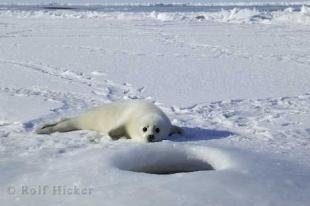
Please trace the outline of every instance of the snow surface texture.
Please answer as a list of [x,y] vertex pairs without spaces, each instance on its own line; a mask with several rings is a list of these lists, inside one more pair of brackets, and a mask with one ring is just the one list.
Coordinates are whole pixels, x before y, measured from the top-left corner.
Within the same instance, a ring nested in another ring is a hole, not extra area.
[[234,0],[236,1],[228,0],[154,0],[97,0],[0,0],[0,4],[31,4],[35,5],[42,4],[53,4],[82,5],[80,4],[89,5],[142,5],[165,4],[174,4],[207,5],[252,5],[279,4],[286,5],[294,3],[299,3],[297,4],[306,3],[310,2],[306,0]]
[[[310,93],[310,68],[309,7],[302,7],[299,12],[289,8],[284,11],[262,12],[253,10],[235,9],[229,11],[193,13],[171,13],[145,12],[133,13],[115,12],[29,11],[0,10],[0,205],[37,205],[43,202],[47,205],[252,205],[309,205],[310,183]],[[146,98],[152,100],[165,111],[174,123],[183,127],[185,131],[185,136],[175,136],[160,143],[148,144],[138,144],[128,140],[112,141],[107,138],[101,138],[93,132],[85,131],[47,135],[37,135],[32,131],[42,123],[83,112],[90,107],[122,99],[131,99]],[[58,187],[87,189],[85,194],[52,193]],[[168,175],[148,174],[184,170],[180,165],[203,170],[190,173],[179,173]],[[39,193],[39,186],[46,186],[46,193]],[[198,168],[198,165],[211,165],[213,170],[209,166]]]

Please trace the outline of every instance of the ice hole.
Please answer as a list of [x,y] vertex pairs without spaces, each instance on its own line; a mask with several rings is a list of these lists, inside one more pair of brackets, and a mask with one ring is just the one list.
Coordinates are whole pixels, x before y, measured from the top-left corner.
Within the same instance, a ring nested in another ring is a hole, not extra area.
[[159,145],[151,144],[149,145],[137,147],[133,149],[122,152],[115,156],[114,162],[116,167],[121,170],[143,173],[165,175],[173,174],[178,173],[186,173],[200,171],[212,171],[220,169],[223,169],[228,166],[227,163],[227,158],[223,158],[224,154],[219,151],[212,148],[204,147],[182,147],[184,146],[177,147],[173,145]]

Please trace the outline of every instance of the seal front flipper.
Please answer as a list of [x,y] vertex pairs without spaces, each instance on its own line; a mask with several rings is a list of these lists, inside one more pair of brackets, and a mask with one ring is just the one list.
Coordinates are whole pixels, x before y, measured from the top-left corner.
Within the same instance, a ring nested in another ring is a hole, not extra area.
[[182,135],[183,133],[183,129],[182,128],[175,125],[172,125],[170,131],[169,136],[174,135],[172,134],[177,134]]
[[111,138],[113,140],[117,140],[123,137],[129,138],[129,134],[128,136],[127,131],[125,125],[121,125],[117,127],[112,129],[108,132],[108,134]]
[[81,129],[77,127],[74,119],[64,119],[60,121],[55,123],[50,124],[46,124],[44,125],[40,128],[36,130],[36,133],[39,134],[48,134],[56,132],[67,132]]

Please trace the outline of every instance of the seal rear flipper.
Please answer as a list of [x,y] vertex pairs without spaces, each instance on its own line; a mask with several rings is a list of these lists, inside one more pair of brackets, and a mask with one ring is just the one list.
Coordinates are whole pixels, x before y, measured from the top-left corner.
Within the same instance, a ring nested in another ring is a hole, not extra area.
[[36,133],[39,134],[48,134],[56,132],[67,132],[76,130],[80,130],[79,129],[76,125],[73,119],[65,119],[58,122],[50,124],[46,124],[44,125],[40,128],[36,130]]
[[111,138],[113,140],[117,140],[123,137],[129,138],[128,133],[127,135],[126,127],[124,125],[120,125],[122,126],[119,126],[110,130],[108,133],[108,134]]
[[54,123],[52,124],[46,124],[42,126],[43,127],[37,129],[36,132],[38,134],[48,134],[53,133],[53,127],[58,123]]
[[172,134],[177,134],[182,135],[183,133],[183,129],[182,128],[175,125],[172,125],[170,131],[169,136],[174,135]]

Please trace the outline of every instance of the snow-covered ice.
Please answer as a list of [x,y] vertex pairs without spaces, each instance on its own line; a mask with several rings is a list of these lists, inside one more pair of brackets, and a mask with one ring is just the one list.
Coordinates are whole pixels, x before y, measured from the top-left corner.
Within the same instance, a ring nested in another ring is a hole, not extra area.
[[177,5],[184,5],[182,4],[191,5],[235,5],[254,5],[252,4],[259,5],[274,5],[274,4],[278,5],[280,4],[284,5],[297,4],[295,3],[301,4],[310,3],[306,0],[235,0],[237,1],[229,0],[154,0],[97,0],[1,0],[0,4],[4,4],[11,5],[9,4],[22,5],[44,5],[51,4],[56,5],[54,4],[71,5],[148,5],[161,4],[168,5],[172,4]]
[[[310,85],[310,7],[304,6],[299,9],[288,8],[284,10],[266,11],[240,8],[211,12],[123,12],[24,9],[0,9],[0,205],[55,205],[264,205],[310,205],[310,95],[309,91]],[[48,135],[36,135],[33,130],[43,123],[78,114],[93,106],[120,100],[138,98],[149,99],[163,109],[174,123],[184,128],[185,136],[174,136],[160,143],[142,144],[127,140],[113,141],[89,131],[81,131]],[[199,171],[166,175],[150,174],[165,171],[186,171],[186,169]],[[78,188],[86,193],[69,194],[72,188]]]

